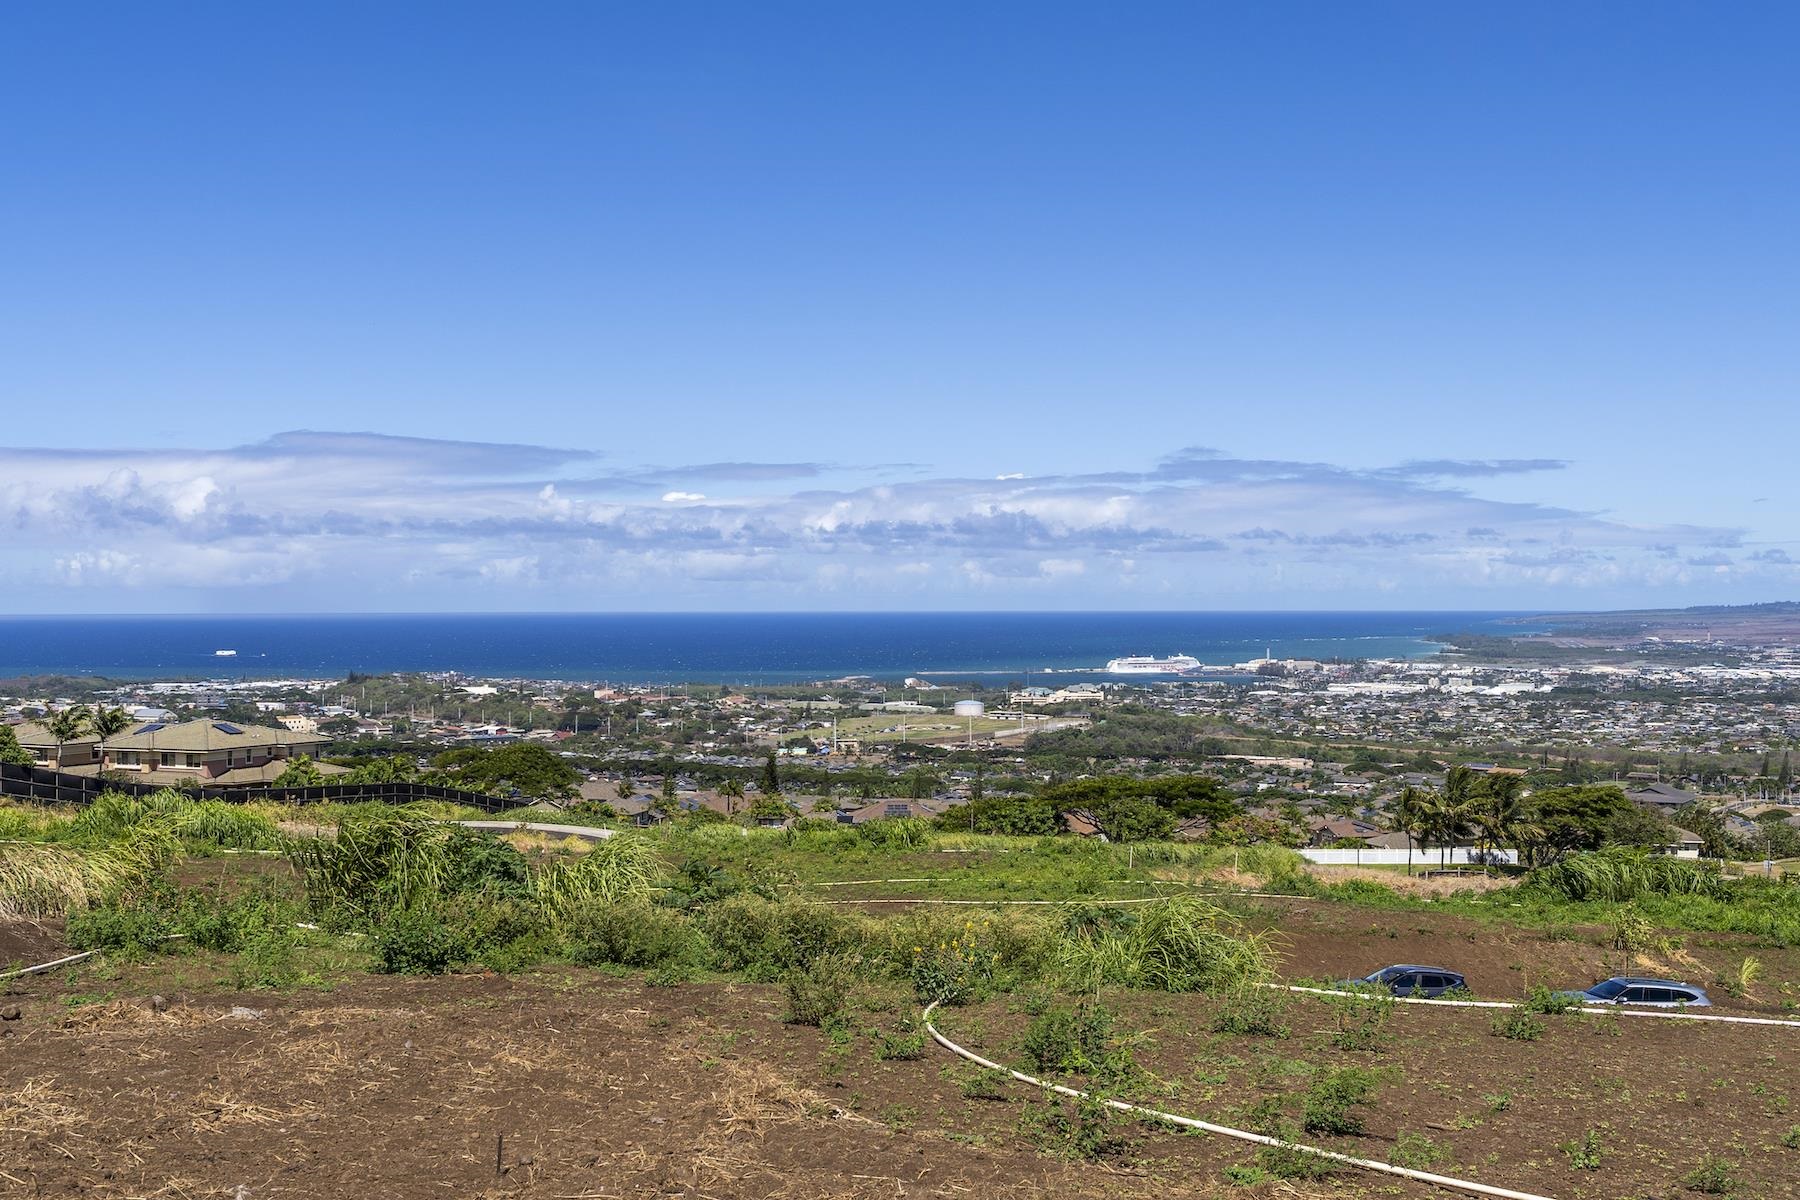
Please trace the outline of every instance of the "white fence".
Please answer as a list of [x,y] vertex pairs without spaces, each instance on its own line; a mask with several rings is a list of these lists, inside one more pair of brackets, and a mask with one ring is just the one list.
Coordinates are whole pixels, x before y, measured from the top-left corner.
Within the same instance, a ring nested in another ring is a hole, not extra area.
[[[1348,866],[1362,865],[1371,866],[1405,865],[1409,860],[1406,848],[1304,848],[1298,851],[1306,860],[1317,865]],[[1446,852],[1436,847],[1429,849],[1413,849],[1410,859],[1416,867],[1430,868],[1445,865],[1479,865],[1485,855],[1490,862],[1516,864],[1518,860],[1518,851],[1509,849],[1486,850],[1471,846],[1458,846]]]

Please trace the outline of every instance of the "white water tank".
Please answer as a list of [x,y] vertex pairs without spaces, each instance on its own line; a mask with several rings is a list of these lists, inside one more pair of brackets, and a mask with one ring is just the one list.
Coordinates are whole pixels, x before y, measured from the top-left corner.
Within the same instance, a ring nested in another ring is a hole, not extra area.
[[984,715],[985,709],[983,702],[976,700],[961,700],[954,703],[954,715],[961,718],[969,718],[980,717]]

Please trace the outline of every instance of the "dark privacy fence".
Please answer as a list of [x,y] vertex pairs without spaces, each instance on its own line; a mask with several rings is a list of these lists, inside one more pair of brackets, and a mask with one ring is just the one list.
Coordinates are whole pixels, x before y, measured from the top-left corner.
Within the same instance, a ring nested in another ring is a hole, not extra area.
[[[503,798],[422,783],[384,782],[361,784],[328,784],[289,788],[199,787],[199,795],[232,803],[254,800],[288,804],[380,802],[396,804],[430,800],[452,802],[492,813],[531,805],[529,798]],[[140,796],[160,791],[165,786],[72,774],[39,767],[0,763],[0,796],[46,804],[79,806],[90,803],[104,791]]]

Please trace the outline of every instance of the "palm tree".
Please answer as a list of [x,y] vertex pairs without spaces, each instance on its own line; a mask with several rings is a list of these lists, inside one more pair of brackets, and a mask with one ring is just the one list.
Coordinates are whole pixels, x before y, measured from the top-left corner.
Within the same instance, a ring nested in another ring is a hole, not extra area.
[[745,797],[745,789],[743,783],[733,777],[722,782],[719,788],[719,792],[726,801],[728,816],[736,816],[738,804]]
[[1477,775],[1467,767],[1453,765],[1447,773],[1443,792],[1436,794],[1428,806],[1429,818],[1433,834],[1432,840],[1438,843],[1440,851],[1440,865],[1447,865],[1447,851],[1468,834],[1477,799]]
[[1389,808],[1388,823],[1393,832],[1401,832],[1407,836],[1407,871],[1410,876],[1413,872],[1413,849],[1416,841],[1421,841],[1427,823],[1428,811],[1426,795],[1409,785],[1402,792]]
[[1532,820],[1531,805],[1525,794],[1522,779],[1515,775],[1489,775],[1474,807],[1473,820],[1480,831],[1485,850],[1495,850],[1509,840],[1517,843],[1541,835],[1541,830]]
[[122,707],[111,707],[101,706],[93,712],[89,720],[90,729],[99,740],[100,744],[97,749],[103,765],[106,759],[106,741],[123,732],[132,725],[132,719]]
[[46,730],[56,742],[56,769],[61,770],[63,749],[66,742],[81,738],[91,727],[92,714],[86,705],[78,704],[51,715],[45,723]]

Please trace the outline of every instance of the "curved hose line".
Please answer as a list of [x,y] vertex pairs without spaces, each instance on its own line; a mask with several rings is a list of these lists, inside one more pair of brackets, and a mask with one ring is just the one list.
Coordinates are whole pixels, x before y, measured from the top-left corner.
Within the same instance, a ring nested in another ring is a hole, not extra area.
[[[1356,1168],[1395,1176],[1476,1195],[1496,1197],[1502,1200],[1555,1200],[1550,1197],[1418,1170],[1380,1161],[1359,1158],[1338,1152],[1237,1129],[1114,1099],[1103,1099],[1098,1102],[1114,1110],[1146,1116],[1179,1126],[1265,1146],[1303,1153]],[[921,1020],[934,1041],[955,1055],[984,1068],[1003,1073],[1020,1082],[1075,1099],[1094,1099],[1089,1094],[1073,1088],[1051,1083],[984,1058],[950,1040],[937,1029],[930,1018],[940,1002],[935,1001],[923,1011]]]
[[10,979],[22,976],[43,973],[61,966],[75,964],[97,955],[99,950],[88,950],[47,962],[31,966],[0,972],[0,980]]
[[[66,965],[71,965],[84,961],[101,953],[101,948],[95,948],[39,964],[16,969],[0,973],[0,980],[41,973]],[[162,936],[158,941],[183,940],[189,938],[185,932]]]

